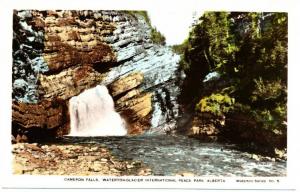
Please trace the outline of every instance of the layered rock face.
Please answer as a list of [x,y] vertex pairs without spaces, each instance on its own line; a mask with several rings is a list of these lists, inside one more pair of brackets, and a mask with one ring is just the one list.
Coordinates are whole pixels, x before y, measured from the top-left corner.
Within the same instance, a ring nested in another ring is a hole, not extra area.
[[[151,28],[143,16],[136,12],[114,11],[48,11],[24,10],[14,11],[13,64],[13,111],[12,118],[13,124],[24,129],[34,128],[51,129],[57,129],[67,134],[69,125],[68,100],[84,91],[99,84],[106,85],[114,99],[117,111],[127,120],[130,134],[142,133],[148,129],[152,132],[160,132],[171,126],[178,114],[178,105],[176,101],[178,90],[176,73],[178,69],[179,56],[173,53],[169,48],[154,44],[151,39]],[[56,120],[52,122],[51,118]]]

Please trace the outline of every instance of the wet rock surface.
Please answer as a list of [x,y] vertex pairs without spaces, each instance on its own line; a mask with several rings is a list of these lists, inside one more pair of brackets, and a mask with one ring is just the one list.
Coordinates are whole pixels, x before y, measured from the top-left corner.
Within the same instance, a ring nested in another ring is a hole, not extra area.
[[151,174],[151,170],[145,166],[141,161],[130,161],[120,160],[114,157],[108,149],[102,145],[96,144],[74,145],[70,144],[66,145],[48,144],[50,145],[44,144],[43,145],[34,143],[32,144],[19,143],[13,145],[13,173],[16,174],[41,175],[79,175],[83,176],[88,175],[112,175],[116,176],[133,175],[139,175],[143,176]]
[[[177,97],[179,93],[178,78],[175,74],[178,70],[179,56],[173,53],[171,48],[155,44],[151,41],[151,28],[142,15],[129,13],[125,11],[88,11],[62,10],[54,11],[20,10],[14,12],[13,65],[13,101],[24,104],[40,103],[44,100],[54,101],[59,98],[64,101],[63,105],[67,106],[59,118],[65,118],[61,130],[68,126],[70,120],[64,116],[68,116],[68,101],[71,97],[76,96],[86,90],[100,84],[110,87],[119,112],[123,114],[129,121],[130,133],[139,134],[144,132],[148,129],[155,132],[163,132],[178,115]],[[19,126],[23,126],[19,121],[30,121],[23,115],[16,120],[13,116],[13,122]],[[46,127],[57,127],[54,124]],[[141,129],[136,129],[137,125],[141,126]],[[175,128],[174,122],[171,127]],[[32,126],[28,123],[27,127]]]

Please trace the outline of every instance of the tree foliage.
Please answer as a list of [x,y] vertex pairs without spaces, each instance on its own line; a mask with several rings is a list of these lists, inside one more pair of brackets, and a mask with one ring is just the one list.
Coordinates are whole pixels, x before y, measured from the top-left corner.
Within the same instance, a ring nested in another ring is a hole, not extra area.
[[[203,87],[203,80],[208,73],[213,72],[218,72],[221,76],[220,81],[226,82],[221,89],[215,89],[209,96],[201,95],[194,95],[201,98],[197,106],[203,106],[204,101],[207,106],[214,106],[218,105],[219,101],[214,99],[218,94],[226,95],[231,98],[234,98],[236,107],[230,108],[231,111],[240,110],[242,106],[246,106],[249,114],[268,128],[274,128],[280,126],[286,119],[287,79],[287,13],[261,13],[253,12],[249,13],[231,12],[206,12],[199,20],[190,33],[188,41],[183,46],[183,54],[181,63],[187,75],[186,82],[190,88],[185,90],[191,90],[198,89],[198,94]],[[220,108],[219,115],[229,110],[224,111]]]
[[152,27],[151,32],[151,38],[154,43],[164,45],[166,44],[166,40],[163,34],[156,29],[156,27]]
[[232,109],[235,102],[234,98],[230,98],[227,94],[223,95],[219,93],[215,94],[214,93],[210,95],[210,96],[202,98],[198,104],[196,106],[196,110],[198,110],[200,112],[208,112],[213,114],[217,116],[219,116],[223,115],[228,112]]
[[164,35],[159,31],[158,31],[156,27],[152,26],[151,21],[147,12],[148,11],[123,11],[126,13],[136,18],[138,16],[142,16],[147,24],[151,27],[151,40],[156,44],[164,45],[166,44],[166,40]]

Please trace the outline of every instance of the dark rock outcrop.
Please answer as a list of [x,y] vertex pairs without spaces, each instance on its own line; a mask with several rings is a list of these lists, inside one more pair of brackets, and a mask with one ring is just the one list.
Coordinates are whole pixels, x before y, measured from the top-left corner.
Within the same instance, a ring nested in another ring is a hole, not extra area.
[[262,128],[262,125],[257,122],[253,119],[246,115],[241,113],[237,114],[236,113],[232,113],[227,115],[225,127],[221,130],[222,135],[234,142],[235,142],[243,146],[243,145],[247,147],[252,150],[268,155],[275,156],[283,158],[276,154],[276,150],[286,150],[287,142],[287,134],[286,130],[282,131],[267,129]]
[[57,100],[51,100],[53,101],[46,100],[44,100],[36,104],[31,104],[14,102],[12,106],[12,114],[13,122],[16,123],[25,128],[31,128],[33,127],[50,129],[53,128],[60,126],[64,123],[64,105]]

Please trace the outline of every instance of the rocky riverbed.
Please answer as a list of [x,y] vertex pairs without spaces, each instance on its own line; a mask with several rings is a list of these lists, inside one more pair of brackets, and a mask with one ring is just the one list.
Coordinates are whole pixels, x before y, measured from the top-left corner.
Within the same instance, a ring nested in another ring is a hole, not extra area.
[[42,145],[34,143],[33,144],[23,143],[19,143],[17,144],[13,144],[13,170],[14,174],[43,175],[75,175],[79,176],[98,175],[112,175],[116,176],[133,175],[143,176],[151,174],[151,170],[145,166],[141,161],[123,161],[114,157],[107,148],[92,144],[84,145],[74,145],[70,144],[66,145],[58,145],[54,144],[46,145],[47,144]]
[[14,174],[55,175],[97,175],[124,176],[128,175],[141,176],[215,176],[257,176],[286,176],[286,161],[276,158],[272,158],[250,153],[239,149],[236,145],[216,142],[208,142],[183,136],[157,135],[153,135],[121,137],[64,137],[50,144],[33,144],[23,143],[13,144],[13,168]]

